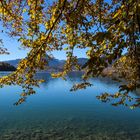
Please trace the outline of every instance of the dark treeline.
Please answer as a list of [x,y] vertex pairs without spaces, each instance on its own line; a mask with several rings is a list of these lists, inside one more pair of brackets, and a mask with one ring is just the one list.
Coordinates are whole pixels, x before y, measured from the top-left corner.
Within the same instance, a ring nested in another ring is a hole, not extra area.
[[1,62],[0,63],[0,71],[15,71],[17,69],[15,67],[7,63]]

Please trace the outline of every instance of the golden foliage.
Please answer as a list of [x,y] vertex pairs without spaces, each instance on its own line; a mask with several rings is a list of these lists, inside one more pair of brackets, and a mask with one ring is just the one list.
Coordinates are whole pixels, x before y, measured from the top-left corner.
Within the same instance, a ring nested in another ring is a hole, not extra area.
[[[0,78],[0,86],[12,84],[16,84],[23,87],[24,91],[21,95],[22,97],[19,103],[25,100],[26,96],[34,93],[32,86],[39,86],[39,81],[34,79],[36,71],[44,69],[49,60],[47,60],[45,56],[55,50],[64,50],[68,56],[62,72],[56,74],[52,74],[53,77],[61,77],[65,79],[65,77],[75,66],[75,69],[84,71],[83,80],[87,81],[89,78],[101,75],[102,71],[117,60],[120,61],[119,65],[122,65],[120,73],[125,73],[127,68],[130,74],[128,85],[123,87],[123,91],[127,89],[128,92],[139,87],[139,82],[140,74],[138,73],[140,69],[139,59],[140,55],[137,50],[140,46],[140,17],[139,13],[140,9],[140,4],[138,0],[130,0],[126,1],[122,0],[111,0],[111,3],[101,0],[94,1],[92,0],[59,0],[49,5],[47,1],[43,0],[30,0],[22,1],[16,0],[12,1],[4,0],[0,2],[0,17],[3,27],[7,29],[9,35],[18,38],[18,40],[24,48],[31,48],[29,54],[19,64],[17,70],[8,76]],[[88,48],[87,54],[88,60],[86,64],[82,67],[78,65],[76,56],[74,56],[74,52],[75,48]],[[118,93],[111,97],[123,97],[128,94]],[[79,88],[89,86],[89,84],[85,82],[85,84],[78,85]],[[126,49],[130,55],[123,55],[123,50]],[[101,95],[100,100],[105,98],[110,95],[105,93],[106,97]],[[131,58],[129,62],[128,57]],[[67,47],[63,46],[67,45]]]

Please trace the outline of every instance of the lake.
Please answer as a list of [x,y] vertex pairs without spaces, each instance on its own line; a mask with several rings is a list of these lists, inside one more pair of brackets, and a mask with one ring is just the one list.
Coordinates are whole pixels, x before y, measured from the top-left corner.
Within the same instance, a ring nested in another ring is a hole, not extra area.
[[[43,73],[38,73],[36,78],[43,78],[47,81],[41,84],[40,88],[36,88],[36,94],[28,97],[26,102],[20,105],[16,106],[12,105],[19,99],[22,89],[17,86],[6,86],[0,90],[0,140],[140,140],[140,110],[139,108],[132,110],[128,108],[123,106],[115,107],[107,103],[103,103],[96,98],[96,96],[104,92],[108,92],[112,93],[118,90],[119,83],[109,80],[105,80],[97,78],[89,80],[95,85],[84,90],[80,90],[75,92],[71,92],[69,91],[73,84],[80,81],[80,73],[73,73],[69,75],[67,81],[60,79],[52,79],[49,74]],[[1,73],[2,76],[6,73]]]

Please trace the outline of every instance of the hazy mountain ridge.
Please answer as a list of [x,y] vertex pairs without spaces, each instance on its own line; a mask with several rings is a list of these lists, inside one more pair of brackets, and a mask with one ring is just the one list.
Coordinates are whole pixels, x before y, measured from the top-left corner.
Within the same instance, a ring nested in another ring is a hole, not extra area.
[[18,63],[22,60],[20,59],[16,59],[14,60],[10,60],[4,61],[2,62],[7,63],[15,67],[17,67]]
[[[63,67],[66,61],[67,60],[61,60],[53,58],[49,60],[49,65],[46,66],[46,69],[41,71],[42,72],[58,72],[63,70]],[[8,64],[8,68],[4,68],[0,67],[0,71],[12,71],[17,69],[15,68],[19,65],[17,64],[22,60],[20,59],[16,59],[14,60],[10,60],[2,62],[0,62],[1,63],[3,63]],[[111,77],[115,77],[118,75],[115,73],[115,69],[111,66],[113,65],[111,65],[109,66],[103,70],[102,75],[103,76],[109,76],[109,78],[111,74]],[[81,66],[85,64],[88,60],[87,58],[78,58],[78,64],[82,65]]]
[[[47,71],[61,71],[62,70],[64,65],[66,61],[67,60],[61,60],[53,58],[49,60],[49,65],[48,63]],[[14,60],[10,60],[4,61],[2,62],[7,63],[15,67],[17,67],[19,62],[22,60],[20,59],[16,59]],[[86,58],[78,58],[78,64],[83,65],[87,62],[88,59]]]

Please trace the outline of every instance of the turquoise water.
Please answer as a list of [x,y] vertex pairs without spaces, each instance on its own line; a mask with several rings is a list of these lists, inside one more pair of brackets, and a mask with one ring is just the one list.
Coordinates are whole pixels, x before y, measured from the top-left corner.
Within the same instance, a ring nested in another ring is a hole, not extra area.
[[76,73],[70,74],[67,81],[64,81],[60,79],[52,79],[49,74],[41,73],[37,75],[37,78],[43,78],[47,81],[45,83],[41,84],[39,89],[36,89],[36,94],[28,97],[26,102],[18,106],[13,105],[19,98],[19,93],[21,92],[21,88],[17,86],[7,86],[1,89],[0,90],[0,140],[140,140],[140,109],[131,110],[127,108],[122,106],[118,107],[114,107],[106,103],[103,103],[96,99],[96,95],[98,95],[103,92],[114,92],[118,90],[118,83],[114,82],[110,80],[96,79],[91,80],[94,86],[86,89],[87,90],[81,90],[74,92],[69,91],[73,84],[79,81],[80,74]]

